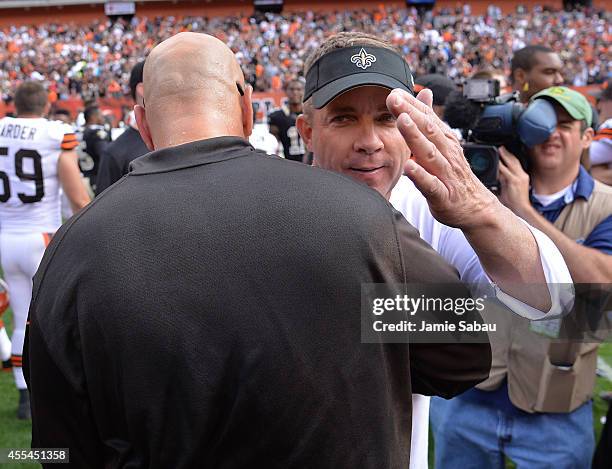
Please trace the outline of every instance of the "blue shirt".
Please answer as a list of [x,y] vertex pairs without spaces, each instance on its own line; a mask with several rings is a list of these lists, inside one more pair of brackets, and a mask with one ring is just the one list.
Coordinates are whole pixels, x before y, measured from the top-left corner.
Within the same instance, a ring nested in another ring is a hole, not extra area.
[[[573,185],[573,193],[567,194],[548,205],[544,207],[530,193],[530,199],[533,206],[540,214],[550,222],[554,223],[565,206],[571,203],[578,198],[582,198],[588,200],[592,193],[594,186],[594,181],[591,175],[580,165],[578,176]],[[581,244],[601,251],[607,254],[612,254],[612,214],[596,226],[586,238],[578,241]]]
[[[577,178],[572,186],[573,190],[548,205],[544,206],[530,193],[530,200],[534,208],[545,218],[552,223],[556,221],[564,207],[578,198],[588,200],[593,191],[594,181],[592,177],[581,165]],[[527,413],[514,406],[510,400],[508,392],[507,378],[497,390],[491,391],[484,391],[473,388],[461,395],[462,399],[493,406],[507,413],[512,414],[528,415]],[[576,240],[583,245],[598,250],[607,254],[612,254],[612,213],[596,226],[584,240]]]

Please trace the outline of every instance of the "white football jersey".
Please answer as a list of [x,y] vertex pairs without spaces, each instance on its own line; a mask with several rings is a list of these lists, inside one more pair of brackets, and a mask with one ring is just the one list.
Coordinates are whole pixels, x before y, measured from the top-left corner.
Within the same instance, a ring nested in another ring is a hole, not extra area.
[[74,149],[78,143],[73,130],[70,126],[59,121],[50,121],[44,118],[19,118],[5,117],[0,120],[0,231],[16,233],[35,232],[55,232],[61,224],[61,210],[60,189],[58,177],[58,161],[61,151]]

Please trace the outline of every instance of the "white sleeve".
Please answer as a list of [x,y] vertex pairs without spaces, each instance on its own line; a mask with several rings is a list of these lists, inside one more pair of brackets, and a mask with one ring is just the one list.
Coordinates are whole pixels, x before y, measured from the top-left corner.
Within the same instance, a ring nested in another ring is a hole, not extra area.
[[551,308],[546,312],[541,311],[507,294],[492,281],[484,270],[476,254],[464,235],[460,230],[444,226],[440,240],[438,252],[459,271],[462,281],[469,283],[473,294],[480,296],[484,294],[493,295],[514,312],[521,316],[531,320],[550,319],[559,317],[570,311],[574,300],[574,290],[571,275],[561,253],[549,237],[519,218],[528,228],[532,233],[538,246],[540,260],[545,277],[551,299]]
[[601,140],[597,140],[592,142],[589,149],[589,155],[590,161],[593,166],[597,165],[608,164],[612,163],[612,139],[603,139]]
[[467,283],[473,295],[480,296],[494,296],[515,313],[532,320],[555,318],[567,313],[573,305],[574,293],[572,279],[566,264],[561,254],[550,238],[521,219],[533,234],[538,246],[542,266],[551,299],[552,307],[546,312],[540,311],[507,294],[488,277],[472,247],[461,230],[443,225],[432,216],[425,199],[410,182],[400,181],[392,193],[391,202],[419,232],[422,239],[432,246],[443,258],[458,270],[461,280]]
[[520,315],[530,320],[551,319],[560,317],[568,313],[573,306],[575,295],[573,281],[566,263],[561,253],[551,239],[544,233],[528,224],[524,219],[519,218],[531,231],[537,243],[542,266],[551,299],[551,308],[545,313],[530,306],[504,293],[499,287],[495,286],[498,299]]

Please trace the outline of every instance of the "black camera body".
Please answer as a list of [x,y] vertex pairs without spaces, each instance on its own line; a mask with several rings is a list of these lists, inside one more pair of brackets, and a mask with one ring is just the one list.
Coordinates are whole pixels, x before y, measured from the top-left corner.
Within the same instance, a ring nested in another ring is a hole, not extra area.
[[545,99],[537,99],[526,105],[520,103],[518,93],[499,95],[499,82],[495,80],[468,80],[464,86],[463,95],[446,100],[445,118],[451,127],[460,128],[465,141],[463,145],[464,154],[472,170],[485,186],[494,191],[499,189],[498,171],[499,163],[499,147],[504,146],[519,159],[524,170],[529,173],[529,160],[527,152],[530,147],[546,141],[555,129],[557,122],[555,110],[551,103]]

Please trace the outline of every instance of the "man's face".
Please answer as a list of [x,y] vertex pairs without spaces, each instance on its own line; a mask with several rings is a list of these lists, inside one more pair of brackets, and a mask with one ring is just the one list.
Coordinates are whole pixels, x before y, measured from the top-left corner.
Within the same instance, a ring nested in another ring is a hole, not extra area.
[[287,87],[286,92],[289,104],[301,104],[303,99],[304,93],[304,86],[301,82],[297,81],[292,81]]
[[67,124],[71,124],[71,121],[70,116],[62,113],[60,113],[54,115],[54,119],[62,122]]
[[531,149],[530,153],[534,169],[539,172],[546,171],[574,171],[578,164],[583,150],[590,145],[592,131],[590,129],[583,133],[581,129],[582,122],[575,120],[560,106],[555,103],[555,108],[558,120],[556,129],[544,143],[537,145]]
[[93,125],[102,125],[103,123],[103,118],[101,113],[96,113],[92,115],[90,119],[90,124]]
[[404,163],[410,155],[410,151],[396,126],[395,118],[388,110],[385,102],[390,90],[375,86],[364,86],[349,91],[337,97],[322,109],[314,110],[311,116],[299,116],[298,121],[298,128],[308,148],[314,154],[313,165],[345,174],[363,182],[380,193],[388,199],[392,190],[403,171]]
[[556,53],[547,53],[539,52],[535,54],[535,63],[531,70],[525,72],[524,82],[528,83],[528,90],[525,94],[525,98],[528,99],[536,93],[544,89],[554,86],[558,86],[562,85],[564,81],[561,72],[563,65],[561,60]]
[[597,106],[597,110],[599,115],[600,123],[602,123],[611,118],[612,118],[612,100],[606,99],[598,102]]

